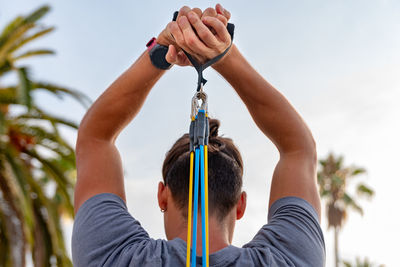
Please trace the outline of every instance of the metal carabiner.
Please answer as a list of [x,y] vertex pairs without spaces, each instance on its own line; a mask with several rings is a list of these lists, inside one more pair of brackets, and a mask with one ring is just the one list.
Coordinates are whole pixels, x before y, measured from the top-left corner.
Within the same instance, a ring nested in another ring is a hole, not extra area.
[[[208,113],[208,109],[207,94],[204,92],[203,87],[204,86],[201,86],[200,91],[196,92],[192,99],[191,116],[192,121],[197,115],[199,110],[200,109],[205,111],[205,113]],[[199,100],[203,101],[202,102],[201,105],[199,104]]]

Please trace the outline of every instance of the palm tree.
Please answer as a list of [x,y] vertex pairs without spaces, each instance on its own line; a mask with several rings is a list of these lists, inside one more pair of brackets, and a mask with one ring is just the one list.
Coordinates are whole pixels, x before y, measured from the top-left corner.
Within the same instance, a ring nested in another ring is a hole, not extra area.
[[347,267],[376,267],[374,266],[380,267],[384,267],[384,265],[382,264],[377,266],[377,265],[370,261],[368,260],[370,259],[366,258],[363,260],[357,257],[356,260],[355,264],[351,264],[353,263],[347,261],[343,261],[344,266]]
[[[61,216],[73,217],[72,197],[75,168],[75,156],[73,148],[60,136],[59,129],[60,125],[77,128],[74,122],[49,114],[36,105],[33,97],[34,91],[46,91],[58,97],[66,95],[72,96],[81,103],[86,103],[87,98],[79,92],[61,87],[47,82],[33,81],[30,76],[29,68],[22,64],[22,59],[53,54],[53,50],[39,49],[28,50],[24,49],[32,41],[53,31],[53,27],[42,26],[38,22],[49,10],[49,6],[44,6],[25,16],[19,16],[6,25],[0,36],[0,252],[0,266],[25,266],[26,255],[31,255],[34,266],[73,266],[66,252],[61,225]],[[3,84],[4,76],[8,76],[9,84]],[[16,78],[14,84],[11,78]]]
[[[321,169],[318,173],[318,180],[321,198],[325,199],[328,222],[328,228],[332,227],[334,231],[335,259],[335,266],[339,267],[338,235],[345,222],[349,208],[350,208],[363,215],[363,210],[356,200],[355,196],[350,196],[347,186],[349,181],[356,176],[366,173],[365,169],[352,166],[347,167],[343,166],[343,157],[336,157],[331,153],[326,157],[328,158],[319,161]],[[364,197],[373,197],[374,191],[369,187],[362,183],[358,183],[356,187],[357,196]]]

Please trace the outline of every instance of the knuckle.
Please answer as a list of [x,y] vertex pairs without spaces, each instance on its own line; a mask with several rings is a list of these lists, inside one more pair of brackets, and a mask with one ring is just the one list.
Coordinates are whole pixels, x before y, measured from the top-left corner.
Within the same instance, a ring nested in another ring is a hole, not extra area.
[[204,13],[212,15],[210,14],[216,14],[216,12],[214,8],[208,7],[210,8],[205,9]]
[[193,8],[192,11],[196,13],[199,17],[202,15],[202,12],[200,8]]
[[173,25],[172,24],[174,23],[170,22],[169,22],[166,27],[167,31],[171,32],[173,27],[172,28]]
[[225,12],[224,12],[227,19],[229,20],[231,17],[231,13],[229,11],[225,10]]
[[199,29],[197,32],[197,33],[201,39],[204,39],[208,37],[208,32],[204,29]]
[[187,6],[183,6],[179,11],[179,13],[186,12],[188,10],[189,10],[191,9]]
[[182,45],[183,43],[183,42],[182,38],[180,34],[173,34],[173,36],[175,40],[175,41],[178,45]]
[[222,15],[218,15],[218,19],[225,25],[227,24],[227,18],[226,17]]
[[218,46],[217,48],[217,52],[220,54],[224,52],[225,51],[225,47],[223,46]]
[[184,40],[179,36],[174,36],[175,38],[176,43],[180,46],[183,46],[184,44]]
[[193,46],[196,42],[195,38],[194,37],[190,37],[187,39],[187,43],[189,46]]

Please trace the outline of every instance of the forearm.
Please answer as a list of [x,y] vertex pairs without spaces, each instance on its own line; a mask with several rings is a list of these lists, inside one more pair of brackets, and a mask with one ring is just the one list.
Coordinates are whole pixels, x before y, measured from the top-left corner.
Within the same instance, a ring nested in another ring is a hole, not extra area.
[[231,49],[221,62],[213,66],[232,86],[245,104],[254,120],[263,133],[270,138],[277,147],[281,153],[302,152],[313,152],[315,149],[315,144],[312,135],[310,131],[300,116],[281,93],[270,84],[259,74],[254,69],[245,59],[234,44]]
[[120,132],[138,113],[151,89],[165,71],[158,69],[152,65],[147,51],[145,51],[130,68],[125,71],[116,81],[112,83],[109,87],[95,102],[84,117],[79,128],[78,139],[86,138],[109,141],[114,141]]

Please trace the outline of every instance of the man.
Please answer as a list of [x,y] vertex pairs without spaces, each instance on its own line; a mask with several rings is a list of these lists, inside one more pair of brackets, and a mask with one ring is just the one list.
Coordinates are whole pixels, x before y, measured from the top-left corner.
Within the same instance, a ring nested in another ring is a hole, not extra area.
[[[210,129],[209,173],[210,215],[209,223],[210,241],[210,266],[324,266],[325,254],[323,235],[319,225],[320,211],[320,200],[316,184],[316,148],[312,135],[300,116],[283,96],[257,73],[233,44],[228,53],[213,66],[232,86],[246,105],[257,126],[278,147],[280,158],[273,175],[269,203],[268,222],[249,243],[240,248],[231,245],[235,222],[243,216],[246,205],[246,193],[241,191],[243,169],[241,157],[232,140],[218,136],[219,121],[211,120]],[[179,139],[167,154],[163,167],[163,182],[159,183],[158,194],[159,207],[164,213],[164,221],[167,240],[154,240],[127,211],[123,181],[123,170],[118,152],[114,144],[118,135],[139,111],[152,87],[166,71],[154,66],[147,51],[102,94],[86,114],[79,129],[77,144],[77,163],[78,179],[75,192],[75,207],[76,215],[72,244],[74,266],[184,266],[186,255],[188,171],[189,140],[187,134]],[[200,62],[204,62],[220,54],[230,46],[231,39],[226,27],[231,14],[218,4],[215,9],[209,8],[204,11],[183,7],[180,11],[176,22],[171,22],[159,36],[156,42],[169,48],[165,58],[170,63],[184,66],[190,64],[181,49],[191,54]],[[196,254],[201,256],[201,239],[199,237]],[[202,264],[199,256],[197,263]]]

